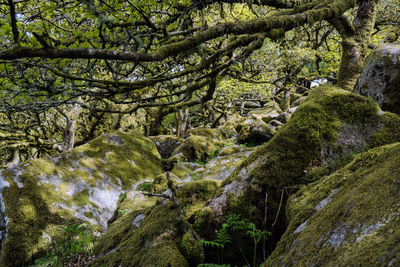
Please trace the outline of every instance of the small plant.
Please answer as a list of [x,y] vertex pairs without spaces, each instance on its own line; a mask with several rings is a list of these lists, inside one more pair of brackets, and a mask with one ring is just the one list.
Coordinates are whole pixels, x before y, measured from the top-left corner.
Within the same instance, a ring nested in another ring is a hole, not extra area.
[[48,254],[41,258],[35,260],[35,265],[46,266],[63,266],[69,261],[79,256],[88,256],[93,254],[93,249],[95,241],[96,240],[91,229],[87,225],[86,223],[81,224],[59,225],[58,228],[63,232],[54,239],[52,244],[51,249]]
[[208,160],[211,160],[215,158],[220,154],[221,150],[220,148],[217,148],[213,150],[208,156]]
[[221,229],[217,232],[217,238],[213,241],[200,240],[200,244],[204,245],[205,246],[215,247],[219,249],[220,249],[221,253],[219,260],[222,264],[223,262],[223,258],[224,248],[226,244],[231,243],[231,238],[229,232],[228,234],[228,229],[229,225],[227,224],[223,224]]
[[200,177],[194,172],[189,172],[188,174],[191,180],[192,181],[196,181],[200,179]]
[[198,161],[193,162],[193,163],[204,166],[206,163],[207,162],[203,161],[200,160]]
[[[253,250],[253,267],[256,267],[256,259],[257,247],[258,243],[266,238],[272,234],[267,231],[263,231],[256,228],[255,224],[246,219],[241,219],[240,214],[230,214],[225,222],[217,232],[217,238],[213,241],[209,241],[201,240],[200,243],[206,246],[216,247],[216,248],[221,250],[221,257],[217,260],[223,264],[223,254],[225,245],[231,243],[231,233],[240,233],[244,234],[252,239],[254,245]],[[218,265],[201,265],[204,266],[220,266]]]
[[141,191],[146,192],[150,192],[151,188],[153,184],[153,182],[144,182],[140,184],[137,187],[138,190]]

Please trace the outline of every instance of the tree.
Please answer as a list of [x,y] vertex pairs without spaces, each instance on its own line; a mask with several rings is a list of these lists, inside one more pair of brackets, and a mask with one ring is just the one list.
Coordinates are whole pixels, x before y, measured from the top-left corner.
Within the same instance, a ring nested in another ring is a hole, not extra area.
[[[95,114],[107,112],[118,115],[133,114],[144,108],[155,108],[157,116],[152,116],[152,124],[147,133],[157,134],[157,130],[167,114],[176,113],[196,105],[203,105],[215,96],[219,83],[228,77],[245,80],[259,70],[252,67],[255,61],[251,55],[273,40],[283,40],[285,33],[293,29],[323,21],[327,21],[334,25],[342,37],[343,55],[338,84],[351,90],[365,56],[375,21],[378,0],[313,0],[269,0],[247,1],[231,0],[211,1],[193,0],[143,1],[121,0],[115,1],[101,0],[41,1],[9,0],[1,3],[0,28],[1,37],[0,42],[0,112],[4,114],[17,114],[16,112],[40,113],[65,105],[70,107],[77,105]],[[308,64],[305,59],[294,71],[292,61],[281,68],[283,79],[279,77],[268,82],[288,93],[287,86],[293,84],[303,64]],[[352,13],[344,13],[357,6],[357,11],[351,24]],[[105,99],[113,104],[101,105],[94,104]],[[58,113],[68,122],[69,118],[65,112]],[[322,42],[316,42],[315,50]],[[328,38],[320,35],[320,40]]]

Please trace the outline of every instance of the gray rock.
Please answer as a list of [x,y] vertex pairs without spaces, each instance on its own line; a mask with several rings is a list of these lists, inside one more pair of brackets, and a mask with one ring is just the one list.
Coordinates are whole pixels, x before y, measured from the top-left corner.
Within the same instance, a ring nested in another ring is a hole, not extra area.
[[283,123],[277,120],[271,120],[269,124],[274,127],[278,127],[283,126]]
[[292,114],[297,110],[298,106],[296,106],[291,108],[287,111]]
[[355,88],[355,92],[365,96],[368,96],[375,100],[383,110],[389,111],[395,113],[400,114],[400,43],[393,43],[391,44],[385,44],[379,47],[367,58],[365,66]]
[[172,154],[172,153],[177,147],[183,143],[183,139],[170,135],[160,135],[158,136],[153,136],[149,137],[156,145],[158,151],[159,151],[161,158],[165,159],[169,158]]
[[113,135],[109,136],[110,135],[105,135],[105,138],[106,136],[108,142],[112,144],[119,145],[123,145],[124,143],[123,139],[117,135]]
[[275,119],[283,123],[287,123],[291,116],[291,114],[287,112],[283,112]]
[[260,103],[255,102],[251,101],[245,101],[244,106],[246,108],[260,108],[262,107]]

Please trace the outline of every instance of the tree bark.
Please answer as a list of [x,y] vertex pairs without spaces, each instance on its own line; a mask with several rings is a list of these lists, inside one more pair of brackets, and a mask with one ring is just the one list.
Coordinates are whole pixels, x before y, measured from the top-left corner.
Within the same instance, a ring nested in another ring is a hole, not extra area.
[[284,100],[282,111],[287,112],[290,108],[290,89],[285,89],[284,93],[284,97],[283,102]]
[[368,50],[368,46],[370,42],[375,23],[378,10],[378,6],[379,0],[366,0],[362,1],[359,1],[357,15],[351,23],[348,17],[343,16],[340,18],[331,20],[331,24],[338,30],[342,38],[342,52],[341,63],[338,78],[338,85],[344,89],[352,91],[361,73]]
[[19,148],[18,147],[13,150],[13,157],[11,161],[8,165],[9,168],[12,168],[17,166],[20,160],[19,152]]
[[183,116],[181,113],[181,111],[179,111],[179,116],[181,120],[181,122],[178,133],[178,137],[183,139],[186,133],[187,128],[189,119],[189,109],[185,108]]
[[[62,144],[57,147],[58,150],[62,152],[71,150],[74,148],[75,140],[76,124],[82,109],[80,105],[78,104],[74,104],[69,112],[65,113],[59,110],[60,113],[66,118],[67,122],[66,126],[64,130],[64,139]],[[80,96],[77,100],[77,102],[81,100]]]

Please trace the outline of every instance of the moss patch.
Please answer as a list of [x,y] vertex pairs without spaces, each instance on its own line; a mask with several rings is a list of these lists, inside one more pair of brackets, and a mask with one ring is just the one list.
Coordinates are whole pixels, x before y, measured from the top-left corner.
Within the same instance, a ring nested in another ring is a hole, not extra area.
[[395,114],[386,112],[381,116],[381,120],[380,121],[382,122],[383,126],[380,130],[372,134],[371,138],[370,139],[370,146],[373,147],[389,144],[400,141],[400,116]]
[[1,266],[19,266],[30,263],[45,247],[41,241],[44,231],[51,237],[51,233],[47,233],[48,226],[61,224],[66,221],[78,222],[85,221],[98,226],[98,230],[107,226],[107,221],[113,214],[122,193],[131,189],[139,180],[152,179],[161,172],[161,160],[153,142],[141,135],[134,133],[130,134],[119,132],[112,135],[100,137],[85,145],[79,147],[69,152],[52,157],[30,161],[16,168],[3,170],[0,175],[11,185],[3,190],[4,212],[8,219],[7,229],[8,233],[7,238],[3,244],[1,254]]
[[142,211],[142,212],[137,211],[124,216],[115,222],[101,239],[95,249],[96,254],[100,255],[97,259],[91,266],[152,266],[190,266],[181,253],[178,245],[181,241],[180,236],[185,235],[183,233],[185,226],[182,220],[180,219],[178,210],[174,206],[166,205],[168,206],[159,205]]
[[302,266],[316,265],[333,266],[339,262],[344,266],[372,266],[399,265],[400,209],[399,187],[400,173],[400,143],[375,148],[356,157],[350,164],[334,173],[302,189],[289,199],[287,213],[290,223],[277,248],[266,262],[264,266],[292,264]]
[[[339,157],[344,153],[357,152],[367,149],[370,135],[382,126],[381,116],[379,114],[377,104],[367,98],[330,86],[321,86],[311,91],[308,98],[296,111],[289,122],[283,126],[271,140],[263,146],[257,149],[229,178],[224,181],[224,192],[212,200],[209,205],[217,216],[227,213],[239,213],[256,223],[259,228],[263,226],[264,208],[267,195],[268,210],[267,223],[267,230],[272,231],[273,234],[269,241],[272,249],[286,228],[285,211],[285,203],[288,195],[303,184],[309,182],[306,173]],[[352,138],[350,143],[348,136]]]

